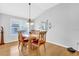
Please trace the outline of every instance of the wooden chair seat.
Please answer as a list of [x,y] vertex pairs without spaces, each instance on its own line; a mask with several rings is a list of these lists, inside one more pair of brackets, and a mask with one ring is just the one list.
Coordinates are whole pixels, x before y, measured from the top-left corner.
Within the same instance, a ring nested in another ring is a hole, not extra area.
[[40,40],[40,44],[44,44],[46,42],[44,40]]
[[22,39],[18,41],[23,42],[28,42],[28,38],[23,36],[22,35]]
[[32,45],[38,45],[36,46],[40,45],[39,46],[45,43],[45,41],[44,40],[34,39],[33,38]]
[[30,40],[26,39],[28,40],[23,40],[24,42],[28,42]]

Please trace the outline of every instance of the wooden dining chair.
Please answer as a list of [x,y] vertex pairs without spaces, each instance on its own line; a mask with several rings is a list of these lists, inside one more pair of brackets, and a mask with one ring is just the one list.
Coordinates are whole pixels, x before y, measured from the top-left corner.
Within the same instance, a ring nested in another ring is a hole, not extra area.
[[19,43],[18,48],[21,46],[23,49],[23,46],[27,46],[28,44],[28,37],[23,36],[22,32],[18,32],[18,39]]
[[[46,39],[46,32],[42,31],[41,32],[39,31],[40,32],[34,31],[38,33],[35,33],[36,37],[37,38],[31,38],[31,45],[35,47],[39,47],[38,48],[42,45],[46,46],[45,45]],[[34,34],[32,33],[31,33],[32,35]],[[37,37],[37,35],[38,35],[38,36]]]

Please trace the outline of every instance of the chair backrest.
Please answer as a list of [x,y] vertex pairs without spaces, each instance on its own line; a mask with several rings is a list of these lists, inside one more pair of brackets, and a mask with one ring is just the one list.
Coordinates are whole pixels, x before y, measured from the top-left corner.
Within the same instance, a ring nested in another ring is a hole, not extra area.
[[18,32],[18,40],[22,42],[23,42],[22,36],[22,32]]
[[41,31],[37,30],[32,30],[31,33],[31,35],[37,38],[38,40],[39,36],[39,32]]
[[42,40],[46,41],[46,31],[40,31],[39,36],[40,36],[40,40]]

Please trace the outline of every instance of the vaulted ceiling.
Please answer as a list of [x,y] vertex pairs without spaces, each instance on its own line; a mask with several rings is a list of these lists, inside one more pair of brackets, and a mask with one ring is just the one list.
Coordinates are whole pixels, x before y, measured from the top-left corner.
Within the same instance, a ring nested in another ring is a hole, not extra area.
[[[0,13],[2,13],[15,16],[26,18],[28,18],[28,9],[29,11],[28,7],[29,9],[28,3],[0,3]],[[55,6],[56,5],[58,4],[56,3],[32,3],[31,6],[31,18],[33,19],[37,17],[42,13],[48,9]]]

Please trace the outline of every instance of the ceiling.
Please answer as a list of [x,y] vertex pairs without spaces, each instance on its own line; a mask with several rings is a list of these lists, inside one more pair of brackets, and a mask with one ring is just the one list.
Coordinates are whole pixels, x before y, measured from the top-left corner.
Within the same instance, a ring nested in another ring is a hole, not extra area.
[[[29,11],[28,7],[29,9],[28,3],[0,3],[0,13],[8,14],[9,15],[16,16],[24,18],[28,18],[28,9]],[[37,17],[42,13],[48,9],[52,7],[53,7],[59,3],[32,3],[31,6],[31,18],[33,19]]]

